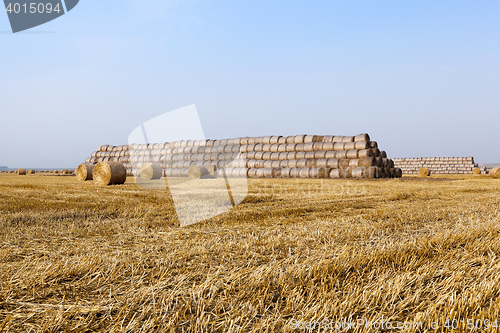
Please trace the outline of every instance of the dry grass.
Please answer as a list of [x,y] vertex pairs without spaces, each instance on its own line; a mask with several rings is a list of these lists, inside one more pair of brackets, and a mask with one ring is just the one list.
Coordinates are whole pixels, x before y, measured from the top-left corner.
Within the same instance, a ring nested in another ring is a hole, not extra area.
[[[142,189],[128,182],[123,186],[100,187],[90,182],[77,182],[75,177],[23,177],[2,173],[0,182],[0,332],[260,332],[291,331],[290,320],[308,321],[352,319],[429,322],[433,320],[479,318],[500,319],[500,248],[499,181],[487,176],[456,176],[363,181],[333,180],[252,180],[250,196],[236,209],[204,223],[178,228],[172,201],[167,191]],[[354,331],[369,331],[365,326]],[[324,192],[317,191],[322,183]]]

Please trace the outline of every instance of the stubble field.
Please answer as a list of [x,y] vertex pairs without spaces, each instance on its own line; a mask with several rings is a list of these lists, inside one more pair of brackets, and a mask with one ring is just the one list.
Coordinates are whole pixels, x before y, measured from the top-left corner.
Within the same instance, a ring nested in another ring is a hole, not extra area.
[[[404,331],[427,331],[429,323],[438,322],[439,328],[431,332],[450,331],[444,325],[447,318],[460,321],[458,331],[470,319],[481,319],[482,331],[496,331],[493,326],[486,330],[485,319],[500,326],[500,181],[484,176],[457,176],[360,181],[334,180],[250,180],[250,192],[244,202],[231,211],[202,223],[179,228],[169,191],[141,189],[131,182],[123,186],[99,187],[90,182],[78,183],[74,177],[0,175],[0,332],[274,332],[305,331],[308,322],[339,323],[422,323],[426,326]],[[348,331],[374,331],[368,324],[361,324]]]

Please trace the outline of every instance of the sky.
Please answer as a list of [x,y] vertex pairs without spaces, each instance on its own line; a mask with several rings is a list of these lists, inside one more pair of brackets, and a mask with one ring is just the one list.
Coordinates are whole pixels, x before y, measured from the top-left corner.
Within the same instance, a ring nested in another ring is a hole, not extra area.
[[77,7],[62,17],[27,31],[13,34],[6,13],[0,13],[0,165],[31,168],[74,168],[102,144],[126,144],[130,133],[139,125],[166,112],[195,104],[206,136],[215,139],[249,136],[309,134],[344,135],[368,133],[390,157],[451,156],[474,156],[477,163],[500,163],[500,26],[498,1],[259,1],[158,1],[101,1],[81,0]]

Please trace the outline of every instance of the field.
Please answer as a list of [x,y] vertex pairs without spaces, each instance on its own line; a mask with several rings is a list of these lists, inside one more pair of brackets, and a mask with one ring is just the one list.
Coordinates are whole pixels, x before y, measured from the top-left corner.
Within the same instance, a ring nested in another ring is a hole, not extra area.
[[91,182],[78,183],[74,177],[0,175],[0,332],[299,332],[311,322],[359,322],[348,331],[374,331],[366,322],[414,325],[409,331],[425,331],[432,321],[438,325],[432,332],[449,331],[444,325],[447,319],[459,321],[460,331],[470,318],[484,327],[487,319],[500,326],[500,181],[484,176],[457,176],[360,181],[350,180],[250,180],[250,195],[233,210],[200,224],[179,228],[169,191],[142,189],[130,182],[122,186],[98,187]]

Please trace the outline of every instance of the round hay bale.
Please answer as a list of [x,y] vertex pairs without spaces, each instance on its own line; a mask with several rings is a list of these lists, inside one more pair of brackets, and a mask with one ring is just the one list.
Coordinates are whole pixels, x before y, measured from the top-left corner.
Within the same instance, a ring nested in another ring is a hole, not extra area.
[[188,171],[188,178],[191,179],[209,178],[213,178],[215,173],[215,169],[213,166],[212,168],[205,166],[191,166]]
[[271,152],[271,149],[272,145],[270,144],[264,144],[262,148],[262,151],[265,152]]
[[299,171],[299,178],[309,178],[309,168],[300,168]]
[[269,160],[264,160],[263,163],[263,167],[266,168],[272,168],[272,165],[273,161]]
[[277,173],[277,177],[282,178],[290,178],[290,172],[291,170],[292,169],[284,167],[286,168],[281,168],[279,172]]
[[271,162],[271,167],[274,168],[280,168],[281,166],[281,161],[277,160],[275,160]]
[[361,141],[370,141],[370,136],[366,133],[362,133],[360,134],[359,134],[354,137],[354,141],[356,142]]
[[338,142],[334,143],[334,145],[333,150],[337,151],[341,151],[344,150],[345,144],[344,142]]
[[326,151],[325,153],[325,157],[323,158],[327,159],[331,159],[335,158],[336,154],[336,152],[334,151]]
[[32,170],[28,170],[27,173],[30,174],[35,174],[35,171],[31,169]]
[[358,157],[358,153],[359,151],[354,149],[353,150],[349,150],[347,151],[347,155],[346,155],[348,159],[357,159]]
[[295,136],[287,136],[285,139],[285,143],[287,144],[291,144],[295,143]]
[[356,141],[355,143],[355,147],[354,149],[362,150],[371,148],[370,146],[370,142],[368,141]]
[[78,181],[82,181],[93,180],[92,176],[93,170],[95,165],[90,163],[85,163],[79,165],[76,170],[76,176]]
[[93,174],[93,179],[98,185],[105,186],[125,183],[126,179],[126,170],[124,166],[121,162],[100,162],[94,167]]
[[296,148],[297,144],[293,143],[289,144],[286,144],[286,150],[284,151],[288,152],[292,152],[296,151]]
[[380,178],[379,177],[379,168],[375,166],[372,166],[367,168],[367,178],[372,179]]
[[284,137],[280,136],[278,140],[278,144],[286,144],[286,137]]
[[306,135],[304,138],[304,143],[311,143],[318,142],[318,137],[315,135]]
[[380,157],[381,156],[380,151],[378,148],[370,148],[371,152],[372,152],[371,155],[372,156],[376,157]]
[[294,143],[299,144],[301,144],[305,142],[304,140],[305,140],[306,135],[296,135],[294,138]]
[[343,138],[343,142],[347,143],[348,142],[353,142],[354,140],[354,136],[344,136]]
[[424,167],[425,168],[420,168],[419,172],[419,176],[424,177],[430,176],[430,171],[429,169]]
[[334,139],[334,136],[329,135],[325,135],[324,137],[323,135],[323,140],[321,141],[326,142],[332,143]]
[[350,159],[349,162],[349,167],[351,167],[356,168],[361,166],[360,164],[360,160],[358,159]]
[[26,169],[22,168],[21,169],[17,169],[16,174],[21,175],[26,175],[27,173]]
[[341,168],[337,169],[340,170],[339,175],[340,173],[340,178],[351,178],[352,176],[352,168],[348,167],[346,168]]
[[282,160],[278,162],[280,162],[280,163],[279,167],[284,168],[289,168],[289,162],[291,161],[287,160]]
[[342,150],[340,151],[336,151],[335,154],[335,158],[340,159],[346,159],[347,157],[347,152],[346,150]]
[[304,151],[305,147],[305,144],[303,143],[299,144],[297,144],[295,148],[297,152],[298,151]]
[[337,179],[340,178],[340,169],[331,169],[329,173],[329,178]]
[[270,141],[269,143],[272,144],[278,144],[281,137],[282,139],[282,136],[281,136],[271,136]]
[[344,146],[344,150],[354,150],[356,145],[355,142],[346,142]]
[[315,157],[315,152],[306,152],[305,157],[307,159],[314,159]]
[[265,144],[270,144],[271,138],[273,136],[264,136],[262,141],[264,145]]
[[318,159],[316,163],[317,167],[327,167],[328,160],[326,159]]
[[286,152],[287,150],[287,145],[285,144],[279,144],[278,149],[279,152]]
[[363,157],[365,158],[360,158],[359,166],[368,167],[375,166],[376,162],[376,159],[373,157]]
[[384,151],[380,151],[380,156],[384,158],[387,158],[387,153]]
[[262,156],[262,159],[265,160],[270,160],[273,153],[269,152],[264,152]]
[[322,150],[327,151],[333,151],[334,149],[334,143],[332,142],[324,142],[322,146]]
[[306,153],[302,151],[299,151],[295,153],[295,159],[305,159],[305,157]]
[[396,168],[396,178],[401,178],[403,176],[403,172],[401,168]]
[[339,159],[339,167],[341,168],[345,168],[349,167],[350,161],[349,159]]
[[371,141],[370,144],[370,148],[378,148],[378,143],[375,141]]
[[320,151],[324,150],[323,147],[324,143],[322,142],[317,142],[313,144],[313,150],[316,151]]
[[353,168],[352,173],[352,177],[355,178],[367,178],[367,168],[365,167],[355,167],[357,168]]
[[299,178],[300,169],[298,168],[290,168],[289,177],[292,178]]
[[490,172],[489,172],[492,178],[499,179],[500,179],[500,168],[498,167],[493,168]]
[[257,178],[257,170],[259,169],[252,169],[252,168],[248,170],[248,177],[251,178]]
[[306,167],[311,168],[316,168],[317,166],[317,160],[315,159],[307,159],[306,162]]
[[299,159],[298,161],[297,159],[296,166],[298,168],[305,168],[307,165],[307,159]]
[[272,144],[270,150],[272,152],[279,152],[279,145],[277,144]]
[[315,151],[314,154],[314,158],[317,159],[324,159],[326,155],[327,152],[325,151]]
[[263,176],[263,177],[268,178],[273,178],[273,177],[276,172],[277,171],[273,168],[263,168],[258,170],[262,170]]

